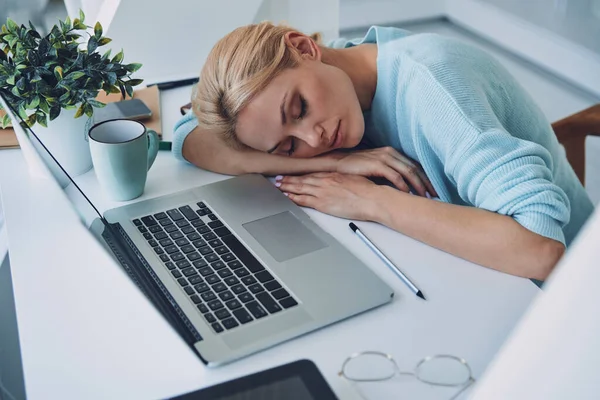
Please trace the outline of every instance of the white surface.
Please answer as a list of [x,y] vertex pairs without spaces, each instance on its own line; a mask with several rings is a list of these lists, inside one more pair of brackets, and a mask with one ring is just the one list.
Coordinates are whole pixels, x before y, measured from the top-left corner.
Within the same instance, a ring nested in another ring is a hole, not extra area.
[[444,0],[421,0],[417,1],[413,0],[340,0],[340,29],[353,29],[367,27],[371,25],[382,25],[424,19],[439,18],[444,15]]
[[562,260],[546,284],[544,292],[538,296],[482,380],[471,398],[488,400],[499,399],[525,400],[530,399],[560,400],[565,399],[597,399],[600,392],[600,381],[598,377],[598,360],[600,356],[600,315],[597,308],[600,303],[600,293],[597,289],[597,284],[600,279],[600,269],[597,262],[600,257],[600,211],[597,210],[574,242],[566,257]]
[[[360,228],[422,289],[429,301],[418,300],[405,286],[348,228],[347,221],[308,210],[310,217],[339,240],[393,287],[397,296],[392,303],[220,368],[209,370],[189,351],[82,226],[60,189],[49,180],[35,180],[28,176],[19,150],[8,150],[0,159],[0,181],[5,209],[26,387],[29,399],[162,398],[300,358],[310,358],[316,363],[340,398],[347,398],[350,387],[336,376],[343,359],[354,351],[369,349],[385,351],[394,355],[404,367],[409,368],[424,356],[440,353],[456,354],[468,360],[476,378],[480,376],[538,290],[530,281],[483,268],[429,247],[384,227],[370,223],[359,223]],[[161,152],[149,174],[145,192],[140,200],[227,178],[174,160],[170,153]],[[364,388],[378,399],[395,399],[400,392],[408,398],[433,399],[449,397],[454,389],[428,387],[418,382],[400,379]],[[78,183],[101,210],[120,205],[106,199],[99,190],[94,173],[90,171],[76,179]],[[70,197],[76,198],[73,186],[66,190]]]
[[187,86],[161,91],[160,92],[160,111],[162,135],[162,140],[167,141],[172,141],[175,124],[182,118],[180,111],[180,107],[190,102],[191,98],[192,86]]
[[596,206],[600,205],[600,137],[596,136],[587,136],[585,146],[586,155],[585,169],[586,173],[585,182],[585,188],[593,202]]

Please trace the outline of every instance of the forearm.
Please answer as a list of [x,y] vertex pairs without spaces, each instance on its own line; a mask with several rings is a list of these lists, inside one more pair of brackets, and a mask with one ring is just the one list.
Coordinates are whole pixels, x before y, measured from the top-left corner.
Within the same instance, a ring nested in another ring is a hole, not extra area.
[[514,275],[542,280],[546,278],[562,255],[565,249],[562,243],[541,236],[530,231],[519,224],[513,218],[473,207],[460,206],[444,203],[406,194],[385,186],[379,186],[377,197],[377,206],[374,210],[374,220],[420,241],[457,256],[481,265]]
[[186,137],[183,147],[183,155],[186,160],[201,168],[222,174],[235,175],[250,173],[258,173],[266,175],[292,175],[335,170],[336,158],[327,155],[308,159],[286,157],[264,153],[248,148],[236,149],[224,143],[220,138],[216,137],[209,132],[204,132],[197,128]]

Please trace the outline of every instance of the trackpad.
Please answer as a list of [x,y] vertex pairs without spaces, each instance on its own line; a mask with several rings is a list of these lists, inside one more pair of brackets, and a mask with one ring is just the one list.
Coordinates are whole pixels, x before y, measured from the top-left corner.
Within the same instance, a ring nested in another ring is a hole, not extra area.
[[326,247],[327,245],[307,228],[304,224],[291,213],[287,211],[241,225],[269,252],[274,259],[280,262],[284,261],[318,250]]

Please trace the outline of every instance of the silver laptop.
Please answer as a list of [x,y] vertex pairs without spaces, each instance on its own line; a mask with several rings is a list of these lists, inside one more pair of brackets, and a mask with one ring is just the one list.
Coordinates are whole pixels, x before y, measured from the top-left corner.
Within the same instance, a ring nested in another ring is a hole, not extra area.
[[[74,184],[98,215],[91,229],[111,251],[130,277],[183,338],[208,366],[216,366],[255,352],[391,301],[393,290],[337,241],[311,220],[309,216],[261,175],[246,175],[109,210],[102,216],[79,188]],[[9,111],[13,122],[18,123],[14,113]]]

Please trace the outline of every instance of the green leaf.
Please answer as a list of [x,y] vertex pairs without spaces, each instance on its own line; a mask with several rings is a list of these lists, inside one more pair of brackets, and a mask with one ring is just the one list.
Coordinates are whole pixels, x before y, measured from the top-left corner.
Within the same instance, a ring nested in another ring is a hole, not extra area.
[[79,11],[79,20],[83,23],[85,20],[85,15],[81,9]]
[[10,122],[10,118],[8,114],[6,114],[3,116],[2,123],[2,128],[5,129],[8,125],[9,127]]
[[118,54],[114,56],[114,57],[111,61],[111,63],[119,63],[123,60],[124,56],[123,50],[121,50]]
[[19,90],[19,91],[23,92],[26,88],[26,80],[23,76],[22,78],[18,80],[16,86]]
[[27,109],[35,109],[39,106],[40,102],[40,97],[37,95],[33,97],[33,98],[26,106]]
[[30,127],[32,127],[36,122],[36,114],[31,114],[26,120],[26,125]]
[[47,127],[47,120],[46,115],[42,113],[37,113],[39,114],[35,114],[37,123],[44,127]]
[[99,40],[101,38],[103,31],[102,27],[100,23],[101,22],[96,22],[94,29],[95,38]]
[[67,16],[65,20],[65,25],[69,28],[67,29],[71,29],[72,27],[72,25],[71,20],[69,16]]
[[103,46],[111,42],[112,40],[112,39],[104,37],[98,40],[98,46]]
[[7,78],[6,83],[10,85],[14,85],[15,83],[16,75],[11,75],[11,76]]
[[39,55],[42,57],[46,56],[51,47],[50,43],[46,38],[42,38],[44,39],[41,39],[38,45],[38,47]]
[[117,77],[116,73],[112,72],[109,72],[106,74],[108,82],[110,85],[114,85],[117,81]]
[[25,103],[24,101],[20,101],[17,109],[18,111],[18,115],[23,119],[27,119],[28,117],[25,108]]
[[54,70],[54,74],[58,82],[59,81],[63,78],[63,68],[60,66],[56,66]]
[[142,64],[138,63],[131,63],[126,65],[125,64],[125,68],[128,72],[132,73],[138,71],[142,66]]
[[80,30],[86,30],[87,28],[87,27],[84,23],[80,21],[77,25],[74,25],[74,28]]
[[51,108],[46,100],[42,98],[41,100],[40,98],[39,107],[40,109],[47,114],[50,113]]
[[84,107],[84,112],[86,115],[87,116],[91,118],[93,115],[93,108],[90,104],[86,103]]
[[84,104],[81,104],[79,108],[77,110],[75,114],[74,118],[78,118],[82,116],[84,113],[85,107],[84,109]]
[[92,54],[97,48],[98,46],[98,41],[95,37],[91,37],[88,42],[87,47],[88,54]]
[[15,32],[18,28],[18,26],[12,19],[8,18],[7,20],[7,24],[6,24],[9,31],[10,32]]
[[125,87],[126,91],[129,97],[133,97],[133,87],[131,86],[127,83],[126,82]]
[[80,71],[76,71],[68,74],[64,79],[67,80],[75,80],[85,76],[85,73]]
[[49,115],[50,121],[52,121],[58,117],[60,113],[61,108],[57,105],[58,106],[53,106],[49,111],[49,113],[47,112]]
[[131,86],[136,86],[140,85],[143,81],[143,79],[132,79],[128,81],[125,83]]
[[107,105],[106,104],[96,100],[92,99],[87,99],[88,103],[94,107],[99,108],[103,108]]

